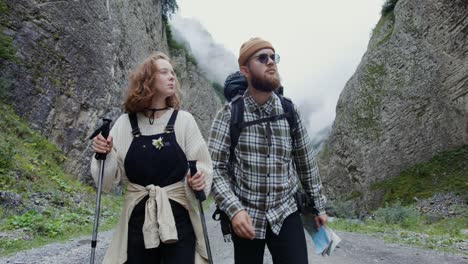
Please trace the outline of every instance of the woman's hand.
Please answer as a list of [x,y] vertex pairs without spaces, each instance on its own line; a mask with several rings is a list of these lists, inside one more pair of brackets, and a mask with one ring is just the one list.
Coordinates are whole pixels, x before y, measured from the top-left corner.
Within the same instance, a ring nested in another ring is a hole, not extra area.
[[113,146],[113,140],[112,136],[108,136],[107,140],[100,134],[93,139],[92,148],[96,153],[99,153],[106,154],[110,152]]
[[196,175],[190,176],[190,171],[187,176],[189,186],[195,191],[203,191],[206,186],[205,181],[205,177],[203,172],[199,171],[195,174]]

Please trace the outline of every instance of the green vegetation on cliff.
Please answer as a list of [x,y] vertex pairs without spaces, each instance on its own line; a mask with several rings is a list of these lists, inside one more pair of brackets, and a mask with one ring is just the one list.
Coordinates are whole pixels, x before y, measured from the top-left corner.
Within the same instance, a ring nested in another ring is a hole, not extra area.
[[171,27],[169,21],[170,16],[178,10],[178,6],[175,0],[165,0],[162,5],[162,18],[164,25],[167,42],[171,55],[176,55],[182,52],[185,56],[187,62],[191,62],[192,64],[196,66],[197,62],[187,47],[182,43],[176,41],[173,35]]
[[15,60],[16,60],[15,52],[16,52],[13,46],[13,39],[9,36],[5,34],[4,35],[3,29],[4,31],[4,21],[3,17],[8,15],[8,7],[4,1],[0,0],[0,18],[1,16],[0,23],[0,67],[4,60],[10,61]]
[[381,15],[382,15],[380,19],[375,27],[372,32],[372,38],[379,37],[378,41],[376,41],[372,48],[376,48],[388,41],[394,33],[395,16],[394,9],[398,0],[387,0],[384,4],[381,11]]
[[[444,91],[455,86],[459,80],[444,85],[431,81],[434,74],[450,65],[453,71],[463,69],[458,57],[453,56],[453,60],[432,62],[433,51],[445,45],[445,38],[450,37],[440,24],[447,23],[450,28],[460,28],[459,21],[466,17],[466,12],[448,0],[435,9],[424,7],[422,2],[387,0],[382,9],[382,16],[372,33],[367,52],[353,78],[345,89],[345,93],[338,107],[334,130],[329,145],[325,145],[319,157],[326,176],[325,186],[330,195],[330,213],[337,217],[329,226],[342,230],[367,233],[389,241],[420,246],[427,248],[467,254],[468,224],[468,145],[459,140],[462,133],[452,122],[463,122],[463,106],[450,108],[460,119],[445,119],[438,114],[447,110],[431,104],[436,97],[443,104],[451,105],[451,101],[444,102]],[[418,44],[428,32],[441,40],[428,47]],[[438,154],[430,146],[446,146],[448,141],[463,144]],[[418,47],[418,51],[413,56],[405,53],[408,46]],[[394,152],[398,144],[393,141],[410,147]],[[440,139],[440,126],[445,128],[446,138]],[[379,148],[384,155],[376,159],[374,150]],[[415,131],[426,129],[422,139]],[[442,51],[433,58],[445,57]],[[424,9],[423,13],[413,12],[419,8]],[[369,188],[368,183],[380,180]],[[458,54],[462,54],[465,49],[457,49]],[[414,156],[413,161],[406,160],[408,156]],[[341,181],[350,182],[351,186],[345,185]],[[359,168],[354,166],[353,162],[359,163]],[[417,164],[422,158],[425,162]],[[398,127],[403,123],[408,125]]]
[[359,131],[362,136],[369,139],[375,139],[379,137],[382,132],[379,113],[384,98],[386,94],[386,91],[383,86],[384,79],[386,75],[384,64],[369,63],[364,69],[362,74],[359,78],[361,85],[358,92],[360,99],[355,103],[354,108],[351,113],[356,130]]
[[373,31],[373,37],[377,34],[382,37],[375,44],[373,48],[379,47],[381,45],[388,41],[393,34],[394,33],[394,29],[395,17],[393,10],[388,13],[382,16]]
[[2,32],[4,30],[3,29],[0,25],[0,61],[3,60],[14,60],[16,59],[15,52],[16,52],[14,48],[12,43],[13,41],[11,37],[6,35]]
[[391,12],[393,12],[394,9],[396,5],[399,0],[386,0],[383,5],[382,8],[381,12],[382,16],[385,16]]
[[212,82],[212,86],[218,97],[220,98],[223,103],[226,102],[226,98],[224,96],[224,87],[220,84],[216,82]]
[[428,198],[437,193],[451,192],[464,197],[465,200],[468,204],[468,144],[455,150],[443,152],[435,156],[429,161],[415,165],[401,172],[399,176],[374,184],[374,189],[379,189],[384,191],[384,197],[383,202],[391,203],[396,201],[400,201],[405,204],[411,204],[415,198],[419,199],[424,198]]
[[[2,235],[0,241],[0,256],[24,249],[49,243],[53,241],[63,240],[83,234],[91,234],[94,216],[95,200],[96,193],[94,189],[70,177],[64,170],[62,164],[66,158],[57,147],[42,136],[30,128],[26,122],[16,115],[11,107],[0,101],[0,110],[2,114],[0,121],[0,166],[0,231]],[[103,195],[101,207],[100,230],[108,229],[114,226],[118,218],[121,199],[111,195]]]
[[5,97],[11,85],[12,79],[10,75],[9,71],[5,71],[4,66],[9,62],[17,63],[18,59],[16,56],[16,50],[13,45],[13,39],[9,36],[4,33],[4,27],[6,23],[6,19],[4,18],[8,16],[8,7],[3,0],[0,0],[0,98]]
[[179,42],[174,39],[170,25],[167,19],[163,17],[163,20],[165,24],[165,30],[166,34],[167,42],[171,55],[176,55],[182,52],[184,54],[186,61],[192,63],[193,65],[197,66],[198,64],[196,60],[189,50],[184,44]]
[[[416,245],[427,248],[467,254],[462,250],[464,241],[468,240],[468,235],[461,231],[467,229],[468,215],[467,205],[468,201],[468,144],[457,149],[440,153],[428,161],[413,166],[403,171],[396,177],[377,183],[373,185],[374,192],[378,190],[383,191],[383,201],[381,207],[359,220],[351,218],[357,218],[357,208],[353,207],[352,199],[345,201],[334,201],[333,206],[336,214],[340,219],[330,225],[336,228],[342,230],[372,234],[377,234],[389,241]],[[458,201],[453,197],[462,197]]]
[[462,230],[466,230],[467,226],[468,216],[465,211],[464,214],[449,218],[440,218],[434,221],[431,217],[420,213],[417,209],[412,206],[404,206],[397,203],[379,209],[373,212],[372,216],[362,220],[340,218],[328,223],[332,228],[345,231],[352,232],[364,233],[392,243],[401,243],[424,248],[433,249],[455,253],[468,255],[468,253],[463,249],[468,237]]
[[162,16],[164,20],[166,20],[173,14],[178,10],[178,5],[176,1],[177,0],[164,0],[162,4]]

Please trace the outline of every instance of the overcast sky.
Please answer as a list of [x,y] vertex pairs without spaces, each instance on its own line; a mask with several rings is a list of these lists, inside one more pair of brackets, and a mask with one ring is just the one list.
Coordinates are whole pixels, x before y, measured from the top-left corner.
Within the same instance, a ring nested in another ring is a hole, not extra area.
[[223,46],[237,57],[241,44],[252,37],[258,36],[270,41],[281,56],[281,61],[278,66],[285,90],[285,95],[293,99],[296,104],[300,105],[309,124],[308,129],[312,137],[319,137],[319,131],[331,125],[334,119],[336,103],[340,93],[346,82],[354,72],[366,49],[372,30],[378,21],[383,0],[320,0],[291,0],[285,1],[259,0],[177,0],[179,7],[178,17],[197,19],[212,36],[215,42]]

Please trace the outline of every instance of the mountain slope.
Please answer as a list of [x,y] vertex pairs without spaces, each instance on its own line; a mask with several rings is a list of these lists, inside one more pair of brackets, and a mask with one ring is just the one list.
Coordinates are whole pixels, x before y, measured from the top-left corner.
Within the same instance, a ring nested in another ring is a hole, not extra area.
[[429,160],[434,155],[443,151],[455,149],[468,144],[468,18],[468,2],[463,0],[399,0],[393,10],[389,10],[380,20],[374,30],[366,52],[355,73],[347,83],[339,99],[332,131],[321,152],[319,162],[324,184],[329,197],[333,199],[346,199],[353,198],[363,211],[379,206],[384,192],[370,188],[374,184],[398,175],[402,171],[415,164]]
[[[153,51],[172,52],[167,42],[163,5],[173,1],[148,0],[136,1],[77,1],[1,0],[6,11],[0,13],[0,25],[6,35],[12,39],[18,62],[2,62],[0,80],[8,80],[9,86],[7,92],[11,103],[18,114],[25,118],[38,130],[61,149],[68,158],[65,164],[68,171],[77,178],[89,179],[89,160],[92,154],[87,138],[101,122],[101,117],[107,117],[115,120],[121,113],[122,96],[127,88],[128,73]],[[176,62],[175,68],[180,75],[184,103],[182,108],[191,111],[198,122],[205,136],[217,109],[221,108],[221,103],[213,89],[210,81],[206,79],[197,66],[180,58],[178,54],[172,54]]]

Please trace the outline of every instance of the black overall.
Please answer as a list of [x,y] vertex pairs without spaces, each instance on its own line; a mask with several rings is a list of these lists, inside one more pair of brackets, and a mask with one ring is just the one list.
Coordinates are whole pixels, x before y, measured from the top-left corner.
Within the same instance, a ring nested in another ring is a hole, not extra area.
[[[152,135],[141,135],[138,125],[136,114],[128,114],[132,128],[133,139],[125,158],[124,165],[127,177],[130,182],[145,186],[152,184],[156,186],[164,187],[183,180],[188,170],[187,159],[185,154],[177,143],[174,131],[174,126],[178,111],[174,110],[163,133]],[[149,263],[154,264],[164,262],[164,264],[189,263],[194,263],[195,249],[195,236],[188,212],[185,208],[176,202],[169,200],[172,208],[178,234],[178,241],[173,244],[165,244],[161,243],[158,248],[150,249],[145,249],[142,230],[145,216],[145,205],[148,195],[142,201],[137,204],[132,212],[128,226],[128,238],[127,259],[126,263],[131,264],[135,263],[142,264]],[[156,140],[162,138],[163,146],[159,149],[153,144],[153,140]]]

